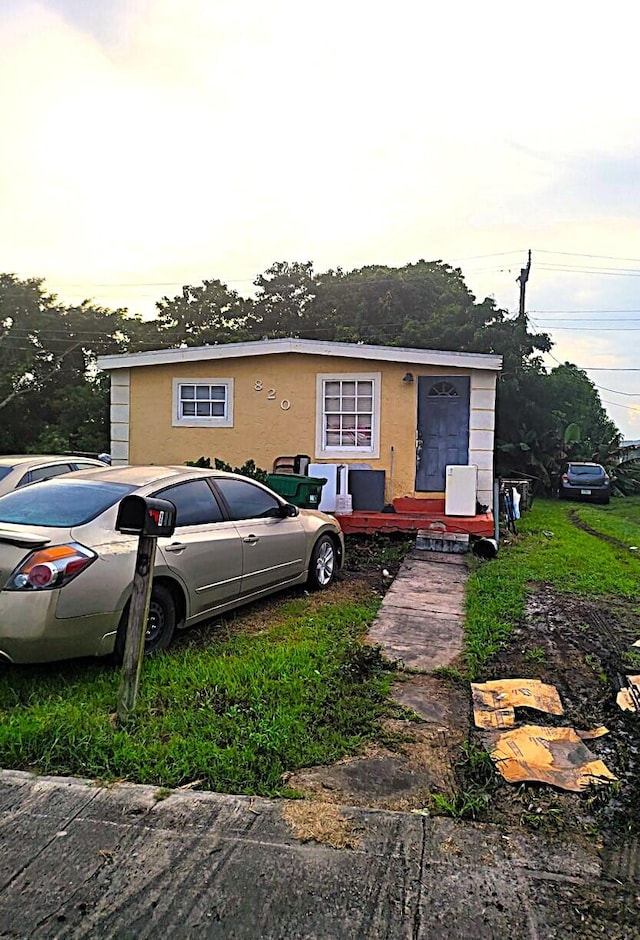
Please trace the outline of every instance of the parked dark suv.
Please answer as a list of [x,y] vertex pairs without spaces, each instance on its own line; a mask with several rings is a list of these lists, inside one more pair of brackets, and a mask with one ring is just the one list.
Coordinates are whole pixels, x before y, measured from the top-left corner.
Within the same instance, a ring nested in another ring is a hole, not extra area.
[[589,501],[608,504],[610,499],[610,480],[605,470],[600,464],[593,463],[569,462],[565,467],[559,482],[558,494],[560,499],[572,499],[582,501]]

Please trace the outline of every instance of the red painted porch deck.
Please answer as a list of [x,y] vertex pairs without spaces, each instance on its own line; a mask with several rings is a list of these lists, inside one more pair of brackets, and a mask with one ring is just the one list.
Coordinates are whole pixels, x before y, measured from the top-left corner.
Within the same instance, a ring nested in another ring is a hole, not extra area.
[[446,516],[444,512],[444,498],[422,499],[404,497],[393,500],[394,512],[379,512],[364,510],[355,510],[349,514],[334,514],[345,534],[364,534],[410,532],[434,527],[452,533],[465,533],[476,536],[494,536],[494,523],[493,514],[489,511],[470,517]]

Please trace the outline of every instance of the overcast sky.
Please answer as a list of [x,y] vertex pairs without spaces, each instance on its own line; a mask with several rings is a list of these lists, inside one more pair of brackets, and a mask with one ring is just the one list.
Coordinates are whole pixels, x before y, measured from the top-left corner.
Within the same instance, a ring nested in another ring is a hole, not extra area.
[[473,292],[516,311],[519,268],[534,249],[526,304],[534,324],[553,333],[555,358],[588,367],[610,414],[628,437],[640,438],[640,185],[640,103],[634,4],[612,0],[605,5],[571,0],[535,3],[396,0],[386,5],[355,0],[0,0],[0,269],[24,276],[45,276],[49,287],[70,302],[88,297],[148,314],[159,297],[215,276],[248,295],[254,278],[276,260],[312,260],[317,269],[444,259],[461,267]]

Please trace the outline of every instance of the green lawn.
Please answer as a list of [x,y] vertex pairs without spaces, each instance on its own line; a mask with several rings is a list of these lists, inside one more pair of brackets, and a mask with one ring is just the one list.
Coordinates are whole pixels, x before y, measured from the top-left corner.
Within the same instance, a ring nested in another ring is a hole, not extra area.
[[556,591],[577,593],[583,595],[615,595],[636,600],[640,592],[640,554],[607,543],[579,529],[569,521],[569,514],[572,510],[590,527],[623,542],[625,546],[640,545],[640,498],[614,499],[607,508],[552,500],[536,500],[531,511],[519,521],[519,535],[500,549],[497,559],[487,562],[472,561],[472,573],[468,584],[466,638],[468,674],[472,679],[480,675],[484,663],[498,651],[524,612],[528,582],[544,582],[553,585]]
[[580,519],[593,528],[622,542],[627,546],[637,546],[640,552],[640,497],[614,499],[608,506],[596,507],[588,504],[576,503],[573,508]]
[[161,656],[145,662],[138,710],[125,727],[118,728],[113,717],[120,673],[105,663],[82,661],[39,667],[7,668],[0,676],[0,766],[108,780],[123,778],[172,788],[199,779],[205,789],[268,795],[287,792],[281,774],[299,767],[333,761],[374,736],[386,705],[390,676],[376,652],[361,642],[364,632],[375,615],[379,602],[371,590],[350,591],[347,585],[337,585],[326,595],[288,597],[255,607],[228,620],[229,629],[215,625],[198,631]]

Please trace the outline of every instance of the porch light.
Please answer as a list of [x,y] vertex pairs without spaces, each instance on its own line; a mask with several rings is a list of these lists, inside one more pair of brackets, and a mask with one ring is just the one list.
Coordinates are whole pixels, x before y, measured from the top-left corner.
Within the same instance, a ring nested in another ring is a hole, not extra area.
[[404,376],[402,381],[406,384],[410,384],[414,382],[414,376],[412,372],[406,372]]

